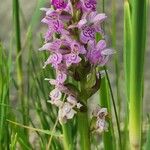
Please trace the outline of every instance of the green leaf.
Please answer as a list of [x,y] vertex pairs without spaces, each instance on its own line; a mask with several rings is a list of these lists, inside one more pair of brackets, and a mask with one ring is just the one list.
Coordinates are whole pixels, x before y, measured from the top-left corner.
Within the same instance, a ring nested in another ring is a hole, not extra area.
[[87,77],[87,81],[85,86],[87,87],[85,88],[92,88],[96,83],[96,77],[97,79],[96,74],[96,70],[93,70],[92,73],[90,73]]
[[[34,131],[40,132],[45,134],[52,135],[52,132],[48,130],[46,130],[35,128],[28,126],[23,125],[21,124],[7,119],[8,122],[21,127],[24,128]],[[59,133],[55,132],[54,131],[53,136],[57,137],[61,137],[62,135]]]

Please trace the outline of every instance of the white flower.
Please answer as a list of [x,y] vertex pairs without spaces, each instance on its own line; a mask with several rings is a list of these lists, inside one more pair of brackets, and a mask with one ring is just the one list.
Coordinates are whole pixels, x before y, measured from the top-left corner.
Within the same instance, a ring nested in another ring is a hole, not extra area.
[[97,107],[93,112],[93,116],[96,117],[96,130],[101,133],[101,132],[108,131],[108,124],[105,119],[108,114],[107,109],[108,108],[103,108]]
[[107,108],[101,108],[97,115],[98,117],[98,118],[102,119],[106,119],[104,118],[108,115]]
[[108,126],[107,122],[103,119],[98,119],[96,123],[96,127],[97,131],[101,132],[99,133],[106,131],[107,132],[108,130]]
[[68,119],[72,119],[77,112],[73,109],[71,104],[67,102],[66,102],[61,106],[63,107],[60,107],[58,114],[59,119],[60,123],[66,123]]
[[105,119],[105,118],[108,114],[107,108],[103,108],[97,107],[93,112],[93,116],[97,117],[101,119]]
[[82,106],[82,104],[78,103],[75,97],[74,97],[70,95],[67,97],[67,101],[73,106],[71,107],[75,107],[76,106],[79,110]]
[[47,102],[51,102],[50,103],[55,105],[59,107],[64,103],[61,101],[62,94],[56,87],[55,89],[51,91],[49,97],[50,95],[51,100]]
[[77,101],[76,98],[70,95],[67,97],[67,101],[73,106],[71,107],[75,107],[77,105]]
[[50,97],[51,99],[60,100],[62,96],[62,93],[56,88],[50,92]]

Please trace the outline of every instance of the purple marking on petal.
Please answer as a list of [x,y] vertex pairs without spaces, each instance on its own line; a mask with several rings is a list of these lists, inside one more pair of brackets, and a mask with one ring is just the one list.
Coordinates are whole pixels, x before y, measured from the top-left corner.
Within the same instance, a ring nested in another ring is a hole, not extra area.
[[59,11],[53,10],[54,11],[49,10],[51,11],[47,11],[46,14],[45,18],[42,19],[42,22],[47,24],[49,28],[49,31],[50,29],[53,36],[53,33],[57,32],[58,33],[62,32],[60,31],[64,29],[64,24],[62,20],[61,19],[60,15],[61,15]]
[[62,59],[62,54],[58,53],[55,53],[51,55],[50,56],[45,63],[44,69],[48,64],[52,64],[53,67],[57,67],[57,65],[61,63]]
[[96,28],[88,26],[84,28],[82,32],[81,30],[80,39],[81,41],[86,44],[89,40],[94,40],[95,38],[95,32],[96,34],[95,29]]
[[50,92],[50,98],[56,100],[60,100],[62,96],[62,94],[57,88],[53,90]]
[[70,55],[69,58],[71,62],[71,63],[75,63],[75,64],[80,62],[81,60],[81,59],[78,55],[74,54],[68,54]]
[[63,9],[67,6],[67,2],[66,4],[64,0],[52,0],[52,3],[51,3],[55,8],[56,9]]
[[51,62],[53,63],[60,64],[62,60],[62,55],[60,53],[56,53],[52,55],[51,56]]
[[58,74],[57,72],[57,76],[56,80],[60,83],[62,83],[60,84],[64,83],[67,78],[67,75],[61,72],[59,72]]
[[53,30],[49,28],[47,32],[45,33],[44,37],[46,42],[49,42],[47,41],[51,40],[52,36],[54,31]]
[[82,45],[76,41],[71,39],[72,38],[69,38],[67,39],[70,44],[71,51],[72,53],[77,55],[81,54],[85,54],[86,52],[86,51],[83,45]]
[[83,30],[83,34],[86,36],[94,39],[95,33],[95,29],[93,28],[87,27]]
[[74,63],[78,63],[82,60],[81,59],[78,55],[72,54],[70,57],[71,61]]
[[96,4],[97,4],[96,0],[81,0],[78,5],[78,7],[82,9],[83,11],[83,12],[87,13],[88,12],[95,11],[96,9]]
[[80,45],[76,42],[72,42],[71,47],[72,54],[73,53],[78,55],[80,52]]
[[89,40],[89,38],[85,36],[84,36],[83,32],[81,32],[80,37],[80,41],[85,44],[87,44]]
[[96,0],[85,0],[85,4],[84,2],[86,8],[91,10],[94,11],[96,10],[96,3],[97,5]]
[[64,56],[66,61],[66,65],[69,67],[71,64],[78,64],[81,60],[81,59],[78,55],[71,53],[69,54],[67,54]]
[[58,20],[52,22],[53,24],[54,29],[56,32],[60,32],[61,29],[63,29],[63,24]]

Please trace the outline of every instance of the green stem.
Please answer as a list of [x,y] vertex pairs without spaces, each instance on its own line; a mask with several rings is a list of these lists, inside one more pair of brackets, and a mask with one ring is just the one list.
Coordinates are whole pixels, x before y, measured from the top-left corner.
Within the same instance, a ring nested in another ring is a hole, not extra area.
[[[88,108],[85,108],[85,110],[82,110],[82,111],[78,113],[78,130],[80,134],[80,146],[81,150],[89,150],[91,149],[90,145],[91,147],[90,142],[90,130],[88,116]],[[80,87],[81,93],[85,93],[85,89],[86,91],[85,87],[86,79],[83,79],[80,84]],[[86,107],[87,107],[87,99],[81,99],[81,100]]]
[[67,123],[62,125],[63,135],[63,139],[64,149],[67,150],[73,150],[73,142],[71,141],[73,141],[72,137],[71,126],[71,122],[70,121],[68,122]]
[[83,150],[88,150],[92,149],[90,147],[90,132],[88,119],[88,115],[87,111],[85,112],[80,112],[78,115],[78,128],[80,135],[80,149]]

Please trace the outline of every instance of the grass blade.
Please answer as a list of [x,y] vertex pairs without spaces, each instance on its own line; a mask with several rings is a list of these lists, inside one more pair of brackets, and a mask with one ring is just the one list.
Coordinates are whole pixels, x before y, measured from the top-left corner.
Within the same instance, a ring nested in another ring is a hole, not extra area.
[[[24,88],[23,73],[22,56],[21,40],[21,36],[20,21],[20,16],[19,5],[19,1],[17,0],[13,0],[13,13],[14,19],[15,35],[16,43],[17,59],[17,73],[18,89],[18,100],[21,101],[21,105],[23,113],[23,117],[22,115],[23,120],[23,124],[28,125],[29,121],[27,117],[26,117],[29,112],[28,111],[28,103],[25,98],[24,92]],[[24,133],[26,136],[28,142],[28,134],[27,130],[24,130]],[[24,115],[25,113],[26,115],[26,116]]]
[[131,32],[132,36],[131,40],[130,65],[130,76],[129,85],[130,89],[129,96],[129,132],[130,146],[131,150],[137,149],[135,150],[141,149],[141,138],[142,120],[143,94],[143,85],[144,65],[144,56],[145,52],[146,34],[146,0],[143,1],[139,0],[132,0],[131,6],[132,10],[132,18],[131,16],[132,30]]
[[[106,77],[104,77],[101,82],[100,97],[100,101],[101,107],[103,107],[107,108],[110,116],[111,116],[111,109],[110,96],[109,89]],[[108,121],[109,125],[108,132],[105,132],[103,135],[104,149],[107,150],[115,150],[116,144],[114,133],[113,124],[112,125],[112,121],[111,117]]]
[[130,148],[128,147],[129,143],[129,137],[128,139],[129,135],[128,130],[129,118],[128,113],[129,115],[129,110],[128,106],[129,100],[130,84],[130,66],[131,54],[130,56],[131,48],[131,44],[132,36],[131,31],[132,31],[131,27],[132,29],[131,22],[131,16],[130,5],[128,1],[125,1],[124,4],[124,65],[125,77],[126,97],[126,115],[127,113],[125,120],[124,135],[124,139],[125,139],[123,143],[125,149],[126,149]]

